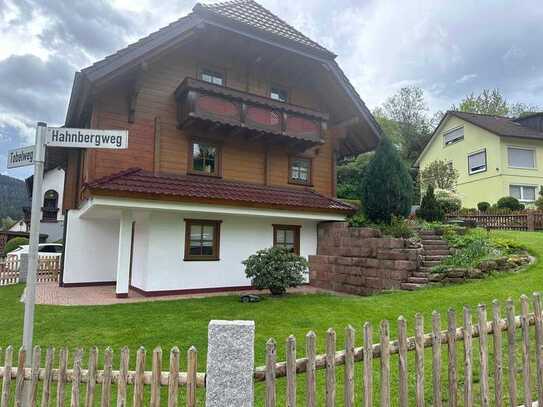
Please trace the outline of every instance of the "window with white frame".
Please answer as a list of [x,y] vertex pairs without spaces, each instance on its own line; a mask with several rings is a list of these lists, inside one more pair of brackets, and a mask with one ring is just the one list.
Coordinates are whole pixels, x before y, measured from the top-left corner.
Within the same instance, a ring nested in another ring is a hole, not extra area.
[[486,150],[482,150],[468,155],[468,170],[469,174],[474,174],[486,171],[487,167]]
[[533,169],[536,168],[535,154],[535,150],[528,148],[508,147],[508,159],[509,167]]
[[453,144],[463,140],[464,138],[464,127],[460,127],[447,132],[443,135],[443,139],[444,143],[445,146]]
[[510,185],[509,190],[511,196],[523,202],[533,202],[536,200],[537,188],[536,186],[522,185]]

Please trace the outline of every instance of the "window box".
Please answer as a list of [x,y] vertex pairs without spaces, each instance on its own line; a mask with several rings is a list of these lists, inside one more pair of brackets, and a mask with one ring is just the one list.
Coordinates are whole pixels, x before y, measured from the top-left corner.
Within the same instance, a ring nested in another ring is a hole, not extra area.
[[221,221],[211,220],[185,219],[185,246],[184,261],[216,261],[220,260],[219,254],[220,246],[220,227]]

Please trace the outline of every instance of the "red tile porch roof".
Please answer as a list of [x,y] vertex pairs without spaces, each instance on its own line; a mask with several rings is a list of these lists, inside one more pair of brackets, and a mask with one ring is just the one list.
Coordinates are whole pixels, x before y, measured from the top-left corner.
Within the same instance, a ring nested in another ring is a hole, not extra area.
[[268,186],[234,181],[227,181],[223,179],[191,175],[183,176],[162,174],[158,175],[138,168],[132,168],[88,183],[85,187],[94,195],[134,196],[155,199],[186,201],[195,201],[220,204],[229,204],[267,208],[308,210],[316,212],[333,212],[350,213],[356,210],[353,206],[339,200],[327,197],[308,188]]

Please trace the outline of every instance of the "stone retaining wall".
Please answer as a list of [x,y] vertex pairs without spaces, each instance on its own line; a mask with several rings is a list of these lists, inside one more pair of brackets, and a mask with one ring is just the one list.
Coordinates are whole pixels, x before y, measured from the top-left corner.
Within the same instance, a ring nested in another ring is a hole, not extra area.
[[379,230],[367,228],[350,228],[347,223],[341,222],[319,224],[318,233],[318,255],[309,257],[310,269],[310,285],[326,289],[353,294],[368,295],[385,290],[400,289],[400,284],[406,280],[410,272],[417,269],[420,261],[421,251],[420,245],[412,243],[408,240],[399,238],[383,237]]

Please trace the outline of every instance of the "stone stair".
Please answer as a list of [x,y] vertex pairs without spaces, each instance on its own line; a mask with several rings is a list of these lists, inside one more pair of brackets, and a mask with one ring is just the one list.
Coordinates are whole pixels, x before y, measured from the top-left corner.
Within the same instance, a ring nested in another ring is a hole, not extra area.
[[411,291],[426,287],[430,281],[430,275],[432,267],[439,265],[441,261],[449,255],[449,247],[447,241],[443,239],[442,235],[434,230],[419,230],[418,232],[421,238],[422,252],[422,257],[421,262],[417,270],[410,273],[406,281],[401,284],[401,289]]

